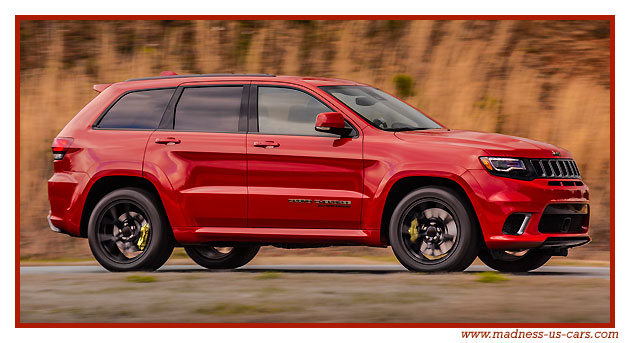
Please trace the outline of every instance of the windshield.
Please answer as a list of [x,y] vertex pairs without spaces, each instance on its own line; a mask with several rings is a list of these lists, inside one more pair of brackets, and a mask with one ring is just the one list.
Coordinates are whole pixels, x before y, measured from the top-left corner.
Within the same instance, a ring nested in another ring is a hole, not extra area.
[[365,86],[325,86],[320,88],[322,89],[342,102],[374,126],[382,130],[393,131],[423,130],[430,129],[442,128],[440,125],[433,121],[417,110],[396,98],[378,89]]

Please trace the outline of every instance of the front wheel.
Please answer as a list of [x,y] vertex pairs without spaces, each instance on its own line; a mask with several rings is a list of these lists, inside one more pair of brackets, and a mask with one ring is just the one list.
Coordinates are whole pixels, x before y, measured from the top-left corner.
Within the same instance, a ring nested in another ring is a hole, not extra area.
[[409,270],[421,272],[439,272],[462,271],[472,263],[476,256],[479,248],[477,231],[473,213],[467,202],[456,193],[448,188],[436,187],[423,187],[412,192],[402,199],[395,209],[390,220],[389,238],[392,249],[400,263]]
[[544,265],[551,257],[551,253],[538,249],[519,251],[489,250],[486,248],[480,250],[479,256],[480,260],[489,267],[501,272],[515,273],[526,272],[536,269]]
[[203,246],[186,246],[185,249],[189,257],[199,265],[209,269],[232,269],[240,267],[251,261],[256,255],[260,248],[259,246],[227,247]]

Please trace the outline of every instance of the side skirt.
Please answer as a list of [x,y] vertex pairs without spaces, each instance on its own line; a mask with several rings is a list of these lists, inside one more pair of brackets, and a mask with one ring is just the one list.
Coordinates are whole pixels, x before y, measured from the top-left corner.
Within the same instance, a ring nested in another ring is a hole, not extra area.
[[273,243],[317,243],[335,245],[361,245],[382,247],[379,230],[343,229],[309,229],[275,228],[245,228],[223,227],[174,227],[173,231],[175,238],[179,244],[196,244],[212,242],[257,242],[270,244]]

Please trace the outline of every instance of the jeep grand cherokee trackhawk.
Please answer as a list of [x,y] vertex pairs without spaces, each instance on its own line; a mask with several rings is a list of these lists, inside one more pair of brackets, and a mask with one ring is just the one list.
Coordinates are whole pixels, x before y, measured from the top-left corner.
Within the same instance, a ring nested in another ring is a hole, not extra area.
[[263,244],[290,249],[342,245],[391,246],[398,260],[409,270],[425,272],[465,270],[477,256],[490,267],[504,272],[524,272],[540,267],[553,256],[566,256],[568,248],[588,243],[589,193],[569,152],[546,143],[504,135],[448,129],[415,108],[378,89],[348,80],[291,76],[219,74],[186,75],[164,72],[161,76],[93,86],[100,93],[72,119],[53,141],[54,174],[48,182],[50,206],[49,223],[54,231],[87,238],[95,258],[109,271],[155,270],[164,264],[175,246],[182,246],[193,260],[206,268],[235,268],[250,262]]

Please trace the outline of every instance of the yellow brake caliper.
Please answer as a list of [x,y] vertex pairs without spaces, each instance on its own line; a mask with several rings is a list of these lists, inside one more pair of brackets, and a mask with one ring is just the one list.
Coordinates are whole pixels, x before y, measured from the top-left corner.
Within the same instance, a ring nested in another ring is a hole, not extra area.
[[418,221],[416,217],[411,223],[411,225],[409,229],[409,233],[411,237],[410,239],[412,243],[415,243],[419,235],[418,234]]
[[143,225],[140,230],[140,237],[138,241],[137,245],[140,250],[142,250],[146,247],[149,231],[149,227],[148,223],[144,225]]

